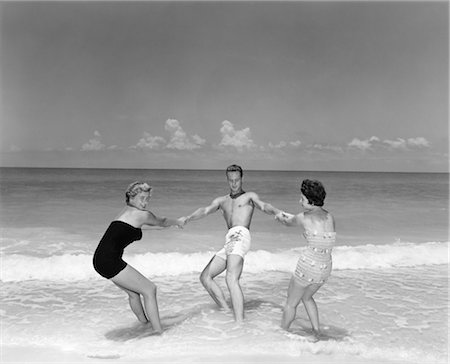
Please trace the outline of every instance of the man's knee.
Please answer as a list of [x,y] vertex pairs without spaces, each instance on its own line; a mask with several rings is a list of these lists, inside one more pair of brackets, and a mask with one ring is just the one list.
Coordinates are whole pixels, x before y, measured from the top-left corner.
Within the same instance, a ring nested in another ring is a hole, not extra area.
[[240,273],[239,272],[231,271],[227,271],[226,275],[226,279],[227,285],[234,285],[239,284]]

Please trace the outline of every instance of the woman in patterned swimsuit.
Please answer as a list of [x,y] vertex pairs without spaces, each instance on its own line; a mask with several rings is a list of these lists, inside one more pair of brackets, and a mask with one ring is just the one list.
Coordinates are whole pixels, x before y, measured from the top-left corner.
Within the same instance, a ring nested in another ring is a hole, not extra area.
[[320,337],[318,310],[313,296],[326,281],[330,275],[332,267],[332,259],[331,254],[336,238],[334,218],[330,213],[323,208],[326,192],[321,182],[314,180],[303,180],[301,187],[301,194],[300,203],[305,211],[296,215],[281,212],[277,214],[276,219],[286,225],[291,226],[301,225],[304,229],[304,236],[307,242],[307,247],[302,253],[298,261],[297,266],[289,284],[287,300],[283,312],[281,327],[287,331],[295,318],[297,305],[302,301],[312,324],[313,334],[312,340],[317,341]]
[[[179,219],[175,220],[156,216],[147,209],[151,195],[152,188],[146,183],[134,182],[127,189],[125,195],[127,205],[111,223],[106,231],[97,247],[93,259],[94,269],[102,276],[110,280],[129,295],[129,303],[132,310],[140,322],[145,323],[150,322],[156,334],[162,332],[156,296],[156,285],[148,279],[121,258],[126,246],[142,238],[142,225],[166,227],[174,225],[183,226],[184,222]],[[141,295],[144,301],[142,305]]]

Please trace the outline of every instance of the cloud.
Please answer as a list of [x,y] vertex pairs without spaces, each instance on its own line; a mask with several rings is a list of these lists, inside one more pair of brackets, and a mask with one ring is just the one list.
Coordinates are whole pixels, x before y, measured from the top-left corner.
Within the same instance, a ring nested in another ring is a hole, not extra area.
[[188,136],[181,126],[179,121],[174,119],[168,119],[165,123],[165,129],[169,134],[169,141],[160,136],[154,136],[147,132],[144,132],[144,136],[140,139],[136,145],[130,146],[131,149],[165,149],[190,150],[201,148],[201,146],[205,144],[206,140],[197,135]]
[[317,144],[312,145],[311,147],[318,150],[325,151],[342,152],[343,152],[343,148],[339,146],[328,145],[324,145],[316,143]]
[[288,142],[284,141],[280,141],[278,144],[274,144],[271,142],[268,143],[270,149],[274,150],[278,150],[286,148],[297,148],[301,145],[301,141],[297,140],[295,141]]
[[365,140],[361,140],[357,138],[354,138],[351,142],[346,145],[351,148],[355,148],[363,150],[367,150],[372,149],[373,143],[381,141],[378,137],[374,136],[370,138]]
[[394,149],[400,149],[404,150],[408,148],[407,147],[405,139],[399,138],[395,139],[397,140],[385,140],[382,142],[386,144],[390,147]]
[[407,144],[412,147],[430,147],[430,142],[429,144],[428,140],[423,137],[418,137],[414,138],[411,138],[407,139]]
[[347,146],[351,148],[355,148],[363,150],[371,150],[376,147],[383,148],[387,148],[393,150],[401,150],[406,151],[412,148],[427,148],[431,146],[428,140],[423,137],[409,138],[407,139],[398,137],[394,140],[386,139],[382,141],[376,136],[372,136],[371,138],[363,140],[357,139],[359,138],[354,138]]
[[81,148],[82,151],[98,151],[103,150],[107,147],[105,145],[101,143],[101,136],[99,132],[95,130],[94,134],[94,138],[90,139],[87,143],[83,144]]
[[428,140],[423,137],[418,137],[414,138],[409,138],[406,140],[402,138],[398,138],[395,140],[385,140],[382,142],[386,144],[390,147],[394,149],[398,149],[405,150],[412,148],[426,148],[430,147],[430,142],[429,144]]
[[197,135],[194,135],[190,137],[188,136],[181,126],[178,120],[172,119],[168,119],[165,124],[165,130],[169,132],[170,136],[170,139],[166,147],[170,149],[187,150],[191,150],[201,148],[201,146],[205,144],[205,139],[204,139]]
[[192,138],[195,144],[196,143],[197,145],[201,145],[205,144],[206,140],[202,138],[196,134],[191,136],[193,137]]
[[149,133],[148,132],[144,132],[144,136],[140,139],[136,145],[130,147],[130,148],[135,149],[158,149],[162,147],[166,142],[167,141],[163,138],[159,136],[153,136]]
[[256,148],[256,144],[254,142],[251,138],[251,133],[249,128],[245,128],[241,130],[235,130],[234,125],[226,120],[222,122],[222,126],[220,130],[222,137],[219,147],[235,147],[238,151],[242,151],[245,149],[251,149]]
[[269,142],[269,148],[272,149],[282,149],[286,147],[287,145],[288,144],[284,141],[282,141],[277,144],[272,144],[274,143]]

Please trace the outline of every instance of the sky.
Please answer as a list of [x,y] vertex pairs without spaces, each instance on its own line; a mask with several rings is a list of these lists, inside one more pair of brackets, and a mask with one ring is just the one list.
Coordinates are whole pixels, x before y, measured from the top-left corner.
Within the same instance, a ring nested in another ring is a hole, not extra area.
[[1,87],[0,166],[9,167],[152,168],[223,169],[234,162],[245,169],[274,170],[448,172],[449,122],[449,2],[307,1],[180,1],[112,1],[4,2],[0,3],[0,83]]

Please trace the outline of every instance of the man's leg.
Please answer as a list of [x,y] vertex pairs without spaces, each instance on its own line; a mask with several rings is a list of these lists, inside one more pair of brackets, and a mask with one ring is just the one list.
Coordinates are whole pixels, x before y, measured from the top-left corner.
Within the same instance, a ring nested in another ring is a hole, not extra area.
[[227,264],[226,281],[230,294],[234,313],[235,321],[239,322],[243,321],[244,317],[244,299],[242,290],[240,286],[239,281],[243,268],[244,261],[242,257],[238,255],[234,254],[227,255]]
[[229,309],[228,304],[227,304],[223,293],[221,289],[214,280],[215,277],[224,271],[227,265],[227,261],[215,255],[210,261],[207,265],[202,272],[200,276],[200,280],[202,284],[213,299],[221,308],[225,309]]

